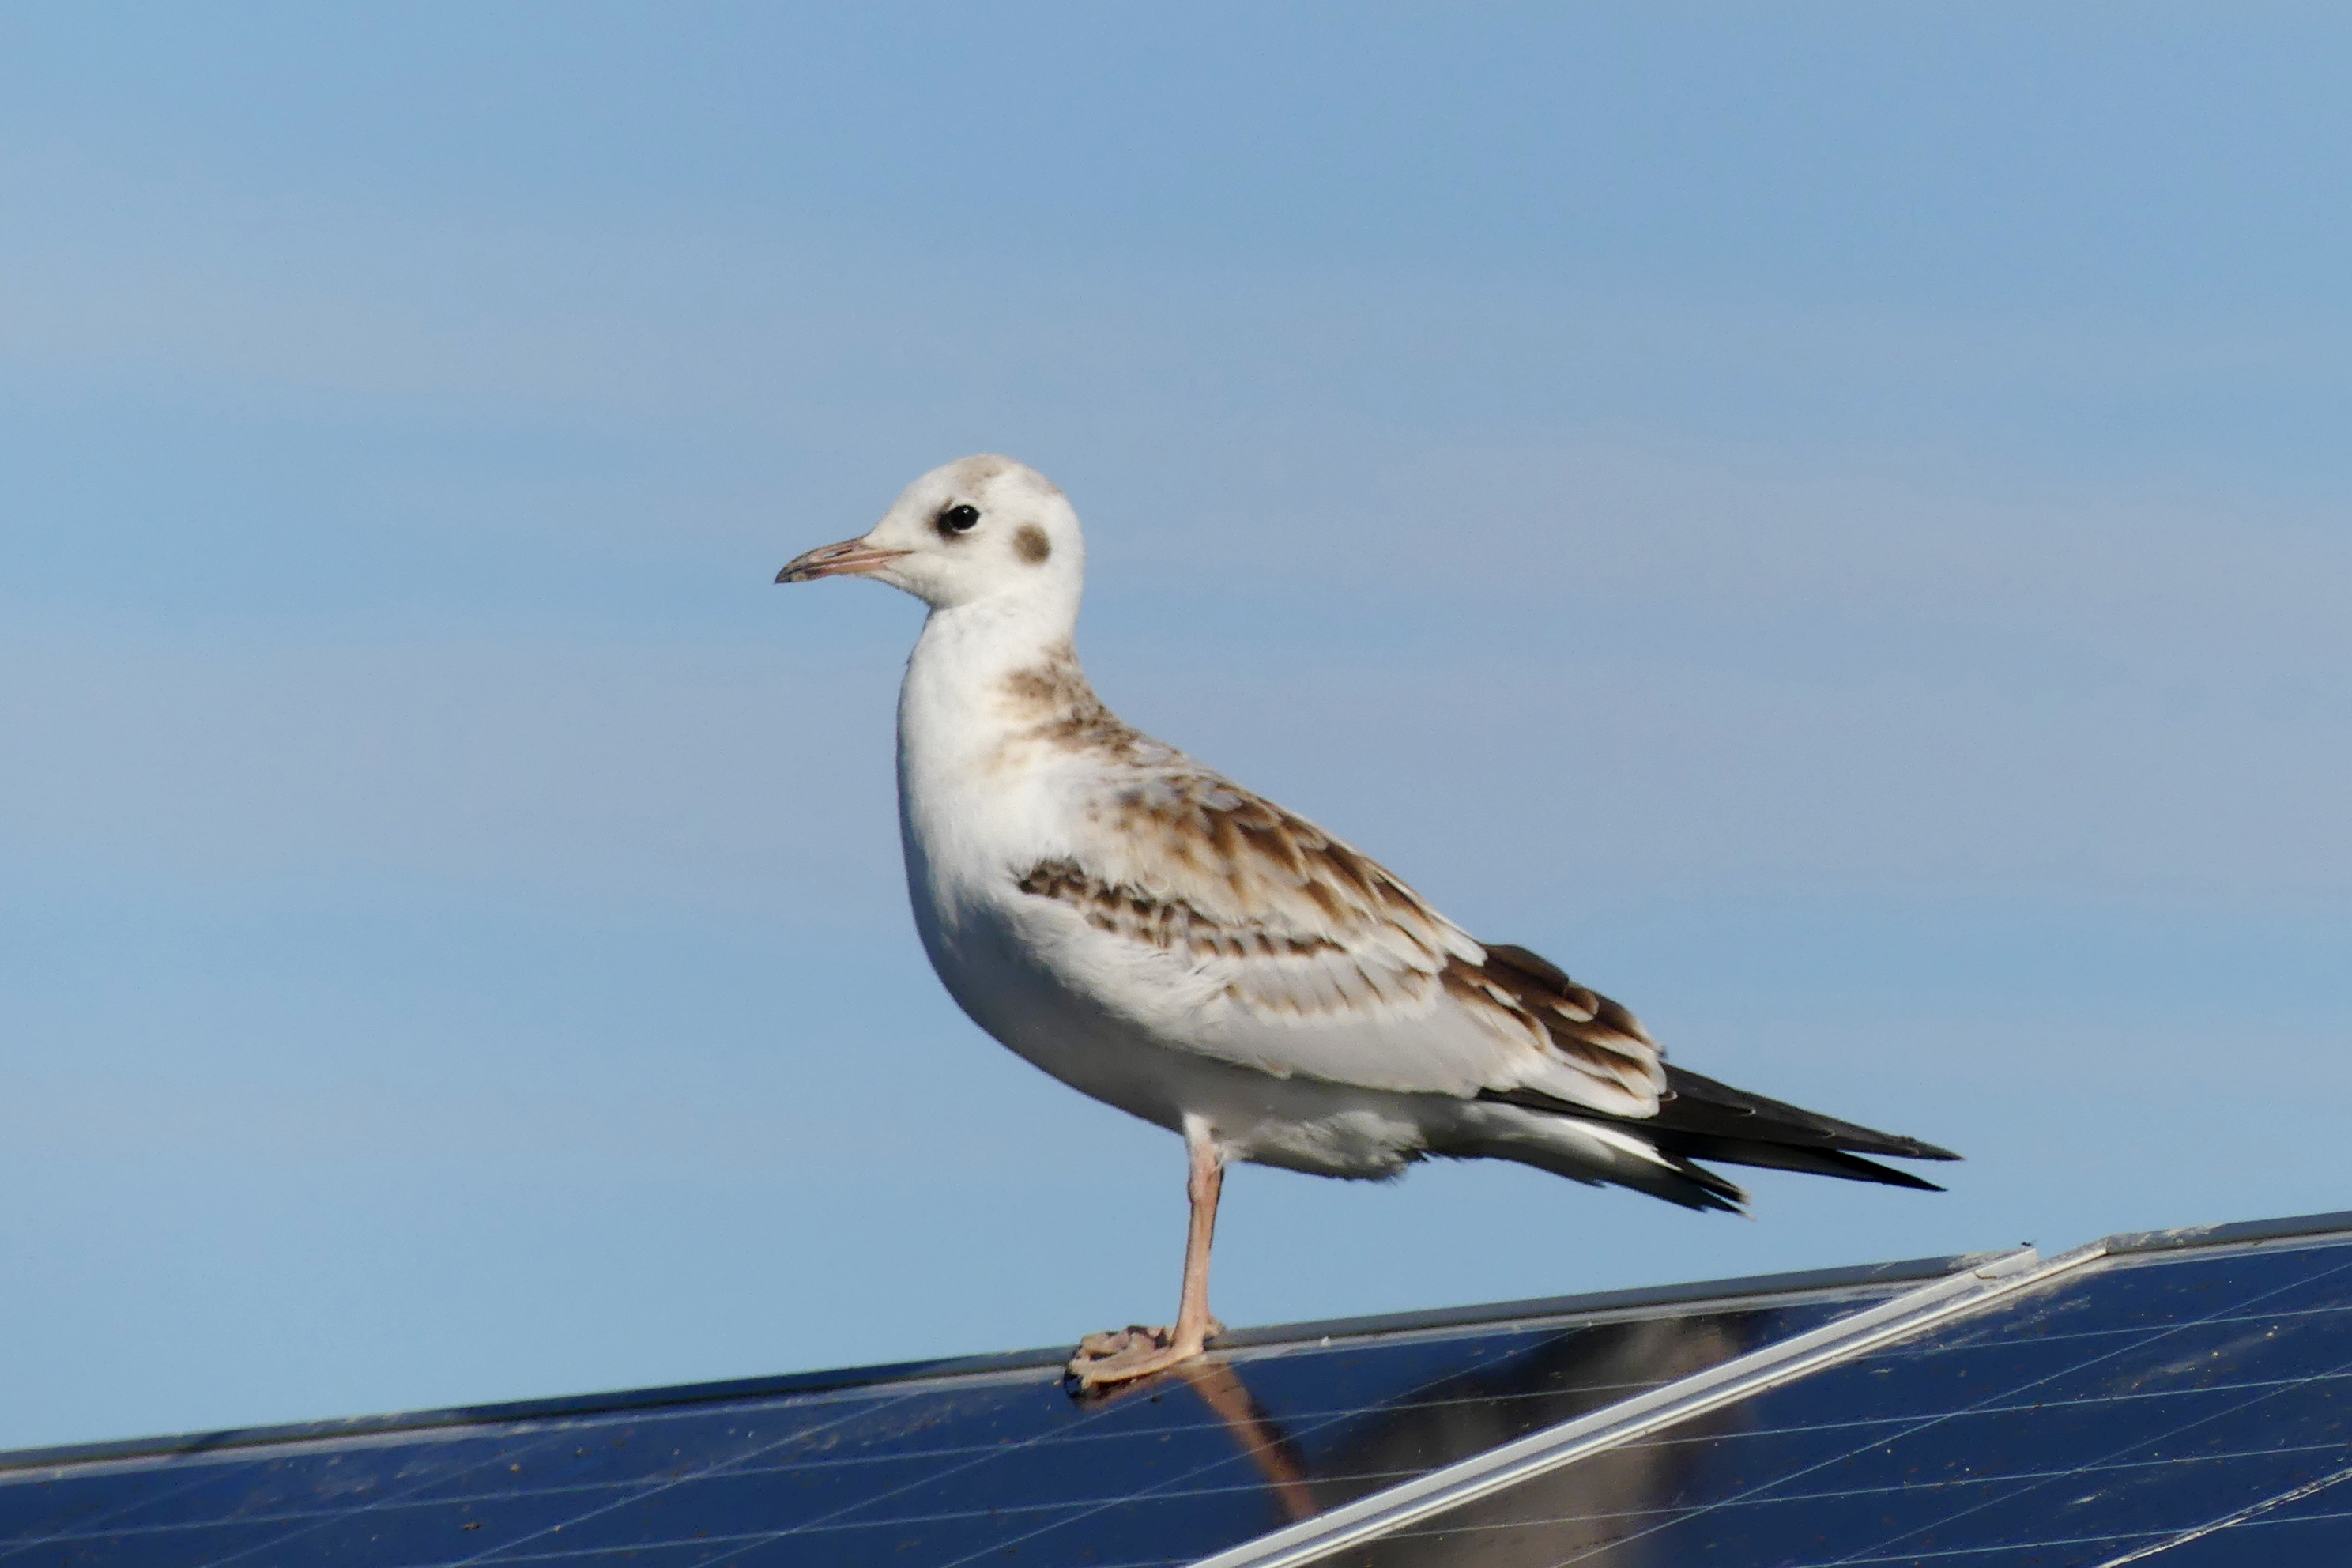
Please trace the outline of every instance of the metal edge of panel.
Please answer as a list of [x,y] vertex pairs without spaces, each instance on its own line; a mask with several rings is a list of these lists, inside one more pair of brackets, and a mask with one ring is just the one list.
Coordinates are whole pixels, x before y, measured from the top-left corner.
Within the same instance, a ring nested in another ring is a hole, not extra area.
[[1193,1568],[1296,1568],[1599,1452],[1997,1303],[2019,1292],[2104,1260],[2150,1260],[2159,1253],[2352,1236],[2352,1210],[2114,1235],[2044,1260],[2030,1246],[1954,1273],[1870,1309],[1416,1479],[1202,1560]]
[[2120,1256],[2200,1247],[2289,1240],[2352,1232],[2352,1210],[2278,1218],[2118,1234],[2105,1238],[2103,1244],[2109,1253]]
[[[439,1428],[497,1426],[623,1411],[882,1387],[916,1381],[986,1375],[1060,1366],[1071,1353],[1067,1345],[976,1355],[286,1424],[0,1451],[0,1475],[120,1461],[198,1457],[283,1445],[352,1439]],[[1948,1277],[1995,1255],[1975,1253],[1478,1305],[1244,1328],[1218,1336],[1218,1350],[1259,1349],[1501,1323],[1597,1317],[1832,1293]]]

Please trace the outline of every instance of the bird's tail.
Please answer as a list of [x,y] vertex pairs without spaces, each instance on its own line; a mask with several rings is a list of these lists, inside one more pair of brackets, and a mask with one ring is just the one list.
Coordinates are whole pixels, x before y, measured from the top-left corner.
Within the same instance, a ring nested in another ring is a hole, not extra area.
[[[1700,1161],[1789,1171],[1927,1191],[1944,1190],[1921,1177],[1864,1156],[1948,1161],[1960,1158],[1951,1152],[1910,1137],[1885,1133],[1754,1094],[1669,1065],[1667,1090],[1654,1118],[1612,1118],[1524,1089],[1487,1090],[1480,1098],[1591,1124],[1601,1123],[1648,1143],[1659,1155],[1660,1169],[1633,1181],[1612,1172],[1603,1179],[1632,1186],[1689,1208],[1739,1210],[1747,1196],[1738,1186],[1699,1164]],[[1556,1168],[1531,1151],[1512,1150],[1511,1157],[1549,1168]],[[1590,1166],[1559,1173],[1591,1181]]]

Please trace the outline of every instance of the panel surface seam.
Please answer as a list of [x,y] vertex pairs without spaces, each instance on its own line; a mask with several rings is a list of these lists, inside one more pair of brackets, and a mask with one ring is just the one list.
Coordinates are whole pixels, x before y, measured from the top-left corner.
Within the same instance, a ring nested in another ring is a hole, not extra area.
[[2018,1248],[1830,1323],[1505,1445],[1199,1561],[1195,1568],[1294,1568],[1512,1486],[1592,1454],[1737,1401],[1980,1308],[2108,1256],[2104,1240],[2045,1259],[2031,1247]]

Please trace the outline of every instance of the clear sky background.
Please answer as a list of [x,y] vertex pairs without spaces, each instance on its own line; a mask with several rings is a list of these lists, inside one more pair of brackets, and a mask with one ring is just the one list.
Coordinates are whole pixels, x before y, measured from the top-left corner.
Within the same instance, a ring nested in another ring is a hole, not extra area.
[[2352,22],[2331,5],[827,6],[486,4],[112,5],[81,0],[0,10],[0,1440],[26,1445],[1045,1344],[1172,1310],[1183,1207],[1179,1145],[1035,1074],[963,1021],[929,977],[905,910],[891,794],[891,700],[920,607],[868,585],[772,586],[782,560],[866,527],[916,472],[974,449],[1013,453],[1062,481],[1090,528],[1089,668],[1125,715],[1370,848],[1479,935],[1528,944],[1634,1006],[1683,1062],[1748,1087],[1963,1150],[1943,1197],[1758,1173],[1752,1225],[1486,1163],[1363,1187],[1247,1169],[1228,1184],[1216,1303],[1235,1323],[1548,1295],[2352,1205]]

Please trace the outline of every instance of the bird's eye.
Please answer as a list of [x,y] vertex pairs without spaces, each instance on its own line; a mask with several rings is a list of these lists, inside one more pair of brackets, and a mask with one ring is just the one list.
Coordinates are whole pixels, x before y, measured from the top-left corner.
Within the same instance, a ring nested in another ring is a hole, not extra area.
[[980,521],[981,514],[977,508],[969,504],[959,504],[943,510],[935,520],[936,530],[944,537],[956,537],[969,532]]

